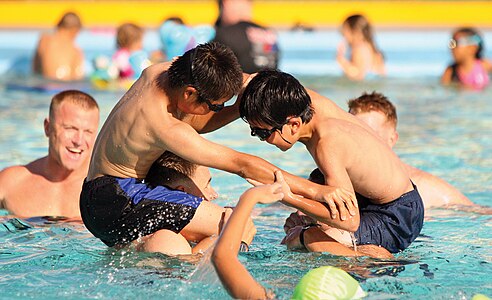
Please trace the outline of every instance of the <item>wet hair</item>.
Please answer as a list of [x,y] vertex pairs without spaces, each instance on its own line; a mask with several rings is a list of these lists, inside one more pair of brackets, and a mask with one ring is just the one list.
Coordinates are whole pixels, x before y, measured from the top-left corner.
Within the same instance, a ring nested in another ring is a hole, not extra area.
[[62,29],[60,28],[67,29],[81,29],[82,25],[81,21],[79,17],[76,13],[72,12],[66,12],[62,17],[57,24],[57,28]]
[[82,109],[86,110],[90,110],[95,109],[99,110],[99,106],[93,97],[88,94],[78,90],[68,90],[60,92],[54,95],[51,101],[49,111],[49,116],[51,120],[54,116],[54,111],[64,102],[69,102],[81,107]]
[[310,174],[308,178],[308,180],[317,184],[321,185],[325,185],[325,178],[323,174],[319,169],[320,168],[315,168]]
[[387,97],[380,93],[375,92],[369,93],[364,93],[359,97],[348,101],[349,112],[354,115],[361,113],[365,113],[373,111],[377,111],[383,113],[388,121],[396,128],[397,124],[397,115],[395,106],[389,101]]
[[376,45],[374,38],[373,30],[371,25],[368,20],[365,16],[358,14],[348,16],[342,24],[345,25],[352,31],[356,31],[361,32],[364,38],[371,46],[374,52],[378,53],[382,55],[382,53]]
[[154,162],[149,170],[145,179],[145,182],[152,186],[167,186],[171,188],[177,183],[184,180],[191,180],[191,178],[195,173],[198,166],[178,156],[171,152],[166,151]]
[[137,42],[143,38],[144,30],[139,26],[135,24],[131,23],[124,23],[117,28],[116,43],[118,48],[126,48],[130,47],[133,43]]
[[[230,98],[238,93],[242,87],[243,79],[243,73],[236,57],[230,48],[217,42],[201,44],[195,48],[190,49],[172,63],[168,70],[168,83],[170,88],[178,88],[188,86],[192,86],[196,88],[202,98],[212,101],[221,99],[226,97]],[[163,78],[165,71],[157,78],[157,85],[164,90],[164,82]]]
[[300,117],[304,123],[308,123],[312,118],[314,110],[311,104],[311,99],[306,90],[296,78],[289,74],[275,70],[266,70],[258,72],[256,76],[252,79],[245,89],[241,97],[240,110],[240,115],[242,119],[249,123],[261,123],[275,127],[280,127],[286,123],[288,117]]
[[470,27],[462,27],[464,28],[459,28],[453,32],[453,38],[455,38],[459,33],[459,35],[463,35],[467,37],[476,37],[478,41],[477,50],[475,54],[475,58],[480,59],[483,57],[484,45],[483,39],[481,35],[477,29]]

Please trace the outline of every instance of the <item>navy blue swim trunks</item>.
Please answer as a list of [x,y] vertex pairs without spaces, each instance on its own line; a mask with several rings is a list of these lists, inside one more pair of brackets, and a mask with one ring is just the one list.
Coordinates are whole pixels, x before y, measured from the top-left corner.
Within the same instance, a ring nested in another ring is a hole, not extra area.
[[392,202],[380,205],[372,203],[365,197],[359,194],[356,195],[359,203],[360,219],[360,224],[358,230],[354,233],[357,240],[357,245],[370,244],[379,245],[385,248],[392,253],[396,253],[405,249],[413,242],[420,233],[423,226],[424,214],[424,208],[422,200],[416,186],[412,183],[414,190],[404,194]]
[[128,244],[136,239],[153,233],[162,229],[167,229],[179,233],[192,219],[203,199],[177,190],[172,190],[162,186],[152,187],[135,178],[120,178],[109,176],[102,176],[88,182],[84,182],[80,198],[80,207],[82,219],[85,225],[90,232],[109,246]]

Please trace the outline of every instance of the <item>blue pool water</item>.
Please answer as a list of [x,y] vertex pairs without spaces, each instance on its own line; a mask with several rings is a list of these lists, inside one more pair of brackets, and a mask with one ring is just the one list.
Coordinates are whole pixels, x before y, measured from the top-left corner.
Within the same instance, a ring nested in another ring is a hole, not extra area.
[[[400,140],[395,150],[404,161],[446,179],[462,191],[475,203],[491,206],[492,182],[492,88],[477,92],[440,87],[437,78],[449,59],[445,46],[448,32],[386,32],[379,35],[381,47],[387,52],[390,77],[356,84],[340,77],[333,59],[335,46],[329,40],[338,38],[335,31],[310,33],[282,33],[281,39],[284,50],[282,68],[297,75],[304,84],[333,100],[342,107],[346,107],[346,101],[366,91],[376,90],[385,93],[398,107]],[[282,223],[292,210],[280,205],[256,207],[253,218],[259,231],[249,252],[239,256],[256,278],[265,285],[274,288],[280,299],[288,299],[296,283],[308,270],[318,266],[331,265],[343,268],[356,277],[369,295],[367,299],[470,299],[476,292],[492,296],[492,222],[489,216],[434,210],[433,217],[426,220],[421,236],[393,261],[345,258],[325,254],[289,252],[279,243],[283,236]],[[82,299],[134,299],[228,299],[227,293],[222,288],[209,262],[186,262],[160,255],[120,251],[113,252],[79,226],[36,221],[19,223],[0,216],[0,299],[34,298],[47,299],[59,298]],[[12,51],[2,45],[0,51],[10,56],[1,56],[9,67],[4,68],[0,86],[0,169],[13,164],[23,164],[46,154],[47,141],[43,133],[42,123],[47,114],[51,93],[21,90],[8,88],[13,62],[31,53],[31,44],[15,43],[21,50]],[[249,136],[248,127],[240,120],[206,137],[210,139],[241,151],[260,156],[288,171],[306,177],[315,164],[303,147],[296,145],[286,153]],[[222,205],[234,205],[239,196],[249,185],[239,177],[213,170],[213,183],[221,195],[216,202]],[[103,120],[124,92],[90,90],[101,106]],[[97,46],[97,41],[85,44],[91,53],[110,51],[110,46]],[[31,32],[23,33],[28,40],[37,36]],[[4,36],[13,32],[2,32],[0,42]],[[492,48],[492,39],[487,42]]]

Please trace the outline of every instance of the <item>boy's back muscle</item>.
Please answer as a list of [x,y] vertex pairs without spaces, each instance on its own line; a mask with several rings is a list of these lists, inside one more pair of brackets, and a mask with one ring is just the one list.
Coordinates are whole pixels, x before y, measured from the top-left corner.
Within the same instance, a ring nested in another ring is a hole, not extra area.
[[[412,189],[410,181],[402,163],[393,151],[387,146],[370,130],[356,118],[340,109],[329,112],[316,108],[314,120],[319,139],[314,143],[315,151],[310,150],[313,156],[322,151],[326,160],[335,160],[343,165],[349,176],[353,187],[356,192],[372,200],[376,203],[387,203],[397,198]],[[319,165],[324,163],[315,157]],[[331,165],[331,161],[325,161],[325,165]],[[325,115],[333,115],[331,117]]]
[[88,177],[89,180],[103,175],[108,175],[125,178],[129,177],[138,178],[144,178],[153,162],[165,151],[163,143],[158,137],[159,131],[166,130],[166,124],[173,122],[173,118],[167,110],[168,97],[156,86],[155,81],[156,69],[152,67],[151,71],[147,69],[141,77],[122,98],[113,109],[108,117],[99,134],[95,145]]

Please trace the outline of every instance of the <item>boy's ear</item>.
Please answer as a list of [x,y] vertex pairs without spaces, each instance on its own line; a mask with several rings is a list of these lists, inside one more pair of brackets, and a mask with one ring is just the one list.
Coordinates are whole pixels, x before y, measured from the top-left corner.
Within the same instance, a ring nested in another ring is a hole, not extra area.
[[195,93],[196,94],[198,93],[196,89],[195,88],[191,86],[188,86],[184,89],[183,96],[186,100],[190,99],[188,98]]
[[179,185],[175,187],[175,189],[183,192],[187,192],[185,191],[185,187],[183,185]]
[[293,117],[291,118],[290,118],[287,124],[288,125],[291,127],[292,134],[294,134],[298,132],[302,123],[302,119],[299,117]]
[[389,142],[391,143],[390,147],[393,148],[397,142],[399,138],[399,135],[395,128],[394,133],[392,133],[390,137],[390,141]]
[[49,137],[50,127],[50,122],[48,118],[45,118],[44,123],[44,130],[46,137]]

